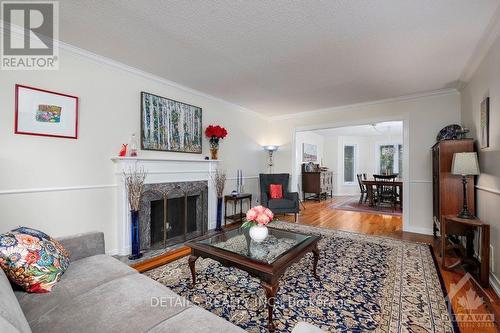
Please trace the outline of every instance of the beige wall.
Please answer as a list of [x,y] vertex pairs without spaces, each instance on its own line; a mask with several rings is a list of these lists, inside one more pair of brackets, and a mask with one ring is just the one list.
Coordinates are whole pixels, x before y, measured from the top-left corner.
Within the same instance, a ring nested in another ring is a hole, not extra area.
[[493,45],[466,86],[461,92],[463,126],[470,127],[473,138],[479,139],[480,129],[480,103],[485,97],[490,96],[490,147],[483,149],[478,148],[480,162],[481,174],[477,180],[476,198],[477,202],[477,215],[483,220],[491,225],[492,266],[492,281],[499,292],[500,290],[500,175],[500,51],[500,37]]
[[[265,143],[266,123],[263,118],[236,106],[168,83],[73,53],[64,49],[60,55],[60,69],[56,71],[2,71],[0,75],[0,175],[0,209],[2,216],[0,223],[0,233],[20,225],[39,228],[55,236],[97,230],[105,232],[107,252],[113,252],[116,248],[117,223],[114,166],[110,158],[117,155],[121,143],[128,143],[131,133],[140,133],[140,92],[145,91],[202,107],[204,126],[211,124],[221,124],[229,130],[229,136],[222,142],[219,157],[223,161],[222,167],[226,169],[229,177],[235,177],[237,168],[244,169],[246,188],[258,198],[258,173],[265,170],[265,154],[261,147]],[[75,140],[21,135],[14,135],[14,87],[17,83],[79,96],[79,139]],[[201,158],[204,156],[189,154],[153,152],[141,152],[141,156],[156,156],[178,158]],[[234,179],[230,179],[226,187],[229,192],[236,187]],[[203,154],[208,155],[208,143],[204,139]]]
[[293,146],[294,134],[297,129],[304,130],[355,125],[362,125],[368,123],[395,120],[404,120],[404,151],[408,152],[406,160],[407,165],[403,176],[405,180],[404,193],[405,198],[404,217],[404,228],[408,231],[427,233],[432,233],[432,196],[430,148],[435,142],[436,135],[440,129],[447,125],[460,122],[460,97],[458,92],[449,91],[425,97],[401,99],[401,100],[355,105],[316,112],[305,115],[302,114],[276,118],[271,121],[272,131],[269,132],[269,141],[281,146],[275,158],[276,171],[291,173],[295,158],[293,152]]

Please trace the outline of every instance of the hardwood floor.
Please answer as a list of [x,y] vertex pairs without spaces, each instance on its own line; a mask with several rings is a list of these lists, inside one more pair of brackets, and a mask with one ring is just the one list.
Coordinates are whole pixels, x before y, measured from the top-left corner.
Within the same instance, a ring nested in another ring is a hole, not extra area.
[[191,251],[187,246],[183,246],[179,248],[168,252],[164,254],[141,262],[130,266],[140,272],[144,272],[163,265],[176,260],[182,257],[189,255]]
[[[435,240],[432,236],[412,233],[402,231],[402,217],[359,212],[343,211],[329,207],[339,199],[330,199],[320,202],[307,201],[298,218],[297,223],[302,224],[374,235],[387,236],[398,239],[425,243],[433,246],[435,256],[440,264],[438,251],[439,247]],[[494,332],[500,332],[499,318],[500,306],[500,300],[491,287],[484,290],[472,281],[468,280],[452,299],[452,306],[457,318],[461,333]],[[465,274],[463,271],[445,271],[440,266],[440,271],[448,293],[452,284],[457,284]],[[463,305],[465,300],[474,301],[471,297],[467,298],[468,295],[476,295],[484,300],[475,310],[466,310]],[[294,222],[294,216],[279,216],[279,220]],[[477,320],[481,317],[485,319],[481,323]],[[450,258],[451,263],[454,258]]]
[[[329,199],[321,202],[311,201],[306,201],[305,204],[306,209],[302,209],[298,221],[300,223],[320,227],[330,228],[347,231],[375,235],[384,235],[389,236],[402,237],[402,217],[398,216],[384,215],[374,214],[333,209],[328,206],[335,204],[339,200],[346,200],[346,197],[341,198]],[[294,222],[293,216],[278,216],[279,219],[291,222]]]

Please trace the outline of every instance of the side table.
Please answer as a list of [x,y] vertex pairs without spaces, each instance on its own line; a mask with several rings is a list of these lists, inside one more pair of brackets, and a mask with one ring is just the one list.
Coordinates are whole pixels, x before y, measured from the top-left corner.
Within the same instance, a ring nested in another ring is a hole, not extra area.
[[[249,200],[249,207],[253,206],[252,205],[252,194],[244,193],[240,193],[235,196],[231,195],[224,195],[224,204],[225,208],[224,217],[224,225],[226,225],[228,219],[232,220],[232,222],[239,222],[243,221],[243,200]],[[233,205],[233,214],[228,216],[228,202],[231,202]],[[236,213],[237,207],[239,203],[240,209],[239,213]]]
[[[472,274],[477,276],[482,287],[487,288],[489,285],[489,273],[490,225],[478,219],[466,219],[460,218],[455,215],[445,215],[441,224],[441,254],[442,260],[441,265],[443,269],[449,270],[459,265],[467,265],[473,267]],[[466,236],[466,241],[465,254],[453,264],[447,266],[445,262],[447,250],[461,248],[460,244],[447,245],[447,235],[451,235]],[[474,230],[480,230],[480,248],[479,250],[481,258],[480,263],[474,256]]]

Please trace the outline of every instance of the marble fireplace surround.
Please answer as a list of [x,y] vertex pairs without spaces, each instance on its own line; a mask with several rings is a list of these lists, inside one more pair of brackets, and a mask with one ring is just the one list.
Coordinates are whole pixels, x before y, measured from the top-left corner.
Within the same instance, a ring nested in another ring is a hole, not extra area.
[[214,160],[189,159],[153,158],[147,157],[113,157],[111,159],[115,167],[114,171],[117,185],[117,198],[116,202],[117,222],[116,230],[118,237],[118,255],[125,255],[130,254],[131,247],[130,226],[130,216],[128,200],[122,172],[132,170],[135,168],[143,168],[147,171],[146,184],[156,184],[190,182],[204,182],[207,186],[207,196],[206,200],[207,208],[207,226],[208,230],[215,228],[216,214],[216,203],[217,199],[216,192],[210,177],[215,171],[220,161]]
[[[200,232],[198,237],[207,232],[207,211],[208,181],[189,181],[187,182],[176,182],[147,184],[145,185],[139,213],[139,221],[141,250],[147,250],[151,249],[151,205],[152,201],[163,200],[161,201],[177,198],[183,198],[186,196],[197,196],[196,213],[196,231]],[[168,223],[184,225],[184,215],[181,220],[175,221],[168,221]],[[179,239],[176,242],[165,245],[165,247],[179,243]],[[170,204],[167,204],[167,209],[171,209]],[[169,239],[170,243],[175,239]],[[181,242],[184,241],[181,237]]]

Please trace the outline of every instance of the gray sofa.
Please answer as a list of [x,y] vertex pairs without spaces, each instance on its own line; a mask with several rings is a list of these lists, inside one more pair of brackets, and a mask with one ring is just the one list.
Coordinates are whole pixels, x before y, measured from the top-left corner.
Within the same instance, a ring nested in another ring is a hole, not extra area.
[[71,252],[71,265],[50,293],[38,294],[14,291],[4,272],[0,268],[0,333],[16,332],[226,332],[244,332],[242,329],[215,315],[190,303],[163,285],[145,276],[110,256],[104,254],[104,237],[102,233],[94,232],[60,239],[65,248]]

